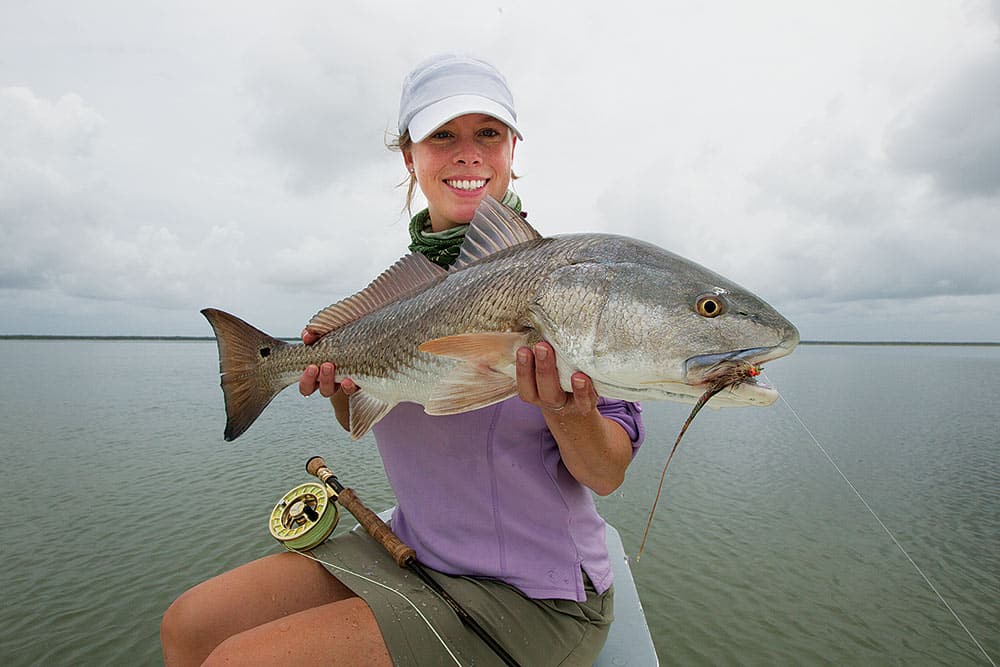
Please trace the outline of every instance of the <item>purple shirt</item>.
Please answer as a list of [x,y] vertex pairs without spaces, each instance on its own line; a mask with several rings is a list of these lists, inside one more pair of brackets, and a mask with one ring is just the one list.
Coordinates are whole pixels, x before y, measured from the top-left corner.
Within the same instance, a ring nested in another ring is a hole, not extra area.
[[[533,598],[586,599],[581,571],[586,573],[600,594],[613,583],[604,532],[605,523],[596,511],[591,490],[574,479],[561,460],[557,445],[539,409],[515,397],[486,408],[450,416],[427,416],[418,404],[401,403],[373,428],[387,475],[399,502],[391,523],[396,534],[415,550],[420,562],[444,573],[501,579]],[[633,456],[645,436],[638,404],[599,398],[598,410],[624,427],[633,442]]]

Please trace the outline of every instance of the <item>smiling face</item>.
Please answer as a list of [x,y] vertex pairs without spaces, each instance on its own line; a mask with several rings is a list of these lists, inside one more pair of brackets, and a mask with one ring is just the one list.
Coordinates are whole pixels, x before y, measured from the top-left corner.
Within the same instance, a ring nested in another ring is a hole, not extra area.
[[502,199],[508,188],[511,179],[513,154],[516,138],[508,126],[495,118],[482,114],[467,114],[454,119],[440,126],[421,142],[412,144],[403,154],[407,167],[413,169],[420,187],[428,201],[432,230],[439,231],[469,222],[482,198],[488,193],[497,200]]

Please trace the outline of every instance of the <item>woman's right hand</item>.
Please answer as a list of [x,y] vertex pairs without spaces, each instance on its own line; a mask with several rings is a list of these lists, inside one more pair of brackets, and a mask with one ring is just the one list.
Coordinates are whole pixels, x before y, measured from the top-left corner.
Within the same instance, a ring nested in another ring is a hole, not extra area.
[[343,383],[336,383],[335,378],[335,367],[333,363],[325,362],[321,365],[311,364],[305,369],[299,381],[299,391],[304,396],[309,396],[319,389],[321,395],[325,397],[332,397],[342,384],[347,394],[354,392],[348,391],[347,386],[349,382],[353,388],[353,383],[348,379]]
[[[348,397],[360,388],[349,378],[345,378],[340,384],[335,381],[336,368],[332,362],[324,362],[318,366],[314,364],[307,366],[300,378],[299,385],[299,391],[304,396],[309,396],[319,389],[322,396],[330,398],[337,418],[345,430],[350,430],[349,406]],[[319,340],[320,336],[303,329],[302,338],[304,344],[310,345]]]
[[[311,396],[318,388],[323,397],[332,397],[339,387],[335,380],[335,367],[333,363],[326,362],[320,365],[311,364],[304,370],[299,382],[299,391],[304,396]],[[304,345],[311,345],[322,337],[306,329],[302,330],[301,337]],[[345,392],[349,394],[356,388],[351,381],[351,391],[345,385]]]

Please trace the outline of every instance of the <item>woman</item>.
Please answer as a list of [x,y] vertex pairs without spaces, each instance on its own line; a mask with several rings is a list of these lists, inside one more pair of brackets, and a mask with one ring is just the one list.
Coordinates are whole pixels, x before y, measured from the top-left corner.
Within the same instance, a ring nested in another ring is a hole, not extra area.
[[[441,582],[522,665],[590,665],[601,649],[613,616],[610,565],[604,544],[603,523],[594,508],[591,490],[605,496],[617,488],[644,435],[637,405],[598,398],[587,375],[574,373],[571,393],[560,388],[552,346],[542,342],[517,352],[517,397],[480,410],[446,417],[430,417],[414,404],[400,404],[373,429],[398,504],[391,526]],[[405,581],[405,576],[367,536],[341,535],[313,551],[326,565],[293,553],[275,554],[227,572],[184,593],[165,613],[161,633],[166,664],[283,664],[310,659],[352,665],[496,664],[496,655],[445,611],[433,616],[436,598]],[[455,259],[466,226],[486,193],[518,209],[518,198],[509,191],[515,145],[521,137],[507,83],[491,65],[475,59],[447,54],[422,63],[405,79],[401,101],[398,144],[411,179],[408,199],[418,186],[429,203],[411,222],[412,248],[445,267]],[[300,393],[330,396],[342,425],[348,418],[346,396],[358,389],[348,378],[338,387],[332,363],[308,367],[300,381]],[[354,576],[361,563],[396,594],[384,594]],[[406,607],[416,599],[432,611],[426,622]],[[304,331],[303,340],[309,344],[315,337]]]

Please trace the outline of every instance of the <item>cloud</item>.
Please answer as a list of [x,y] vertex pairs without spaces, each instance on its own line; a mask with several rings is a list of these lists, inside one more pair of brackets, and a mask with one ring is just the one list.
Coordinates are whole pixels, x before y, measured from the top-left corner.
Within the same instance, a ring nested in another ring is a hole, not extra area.
[[[443,0],[431,9],[394,0],[342,4],[305,0],[292,7],[234,2],[133,12],[71,6],[59,14],[25,3],[0,25],[0,84],[19,83],[0,92],[0,303],[18,331],[73,332],[206,333],[197,308],[223,306],[276,333],[293,334],[314,310],[362,286],[404,251],[400,157],[384,149],[385,132],[394,126],[400,81],[412,64],[438,50],[470,51],[493,61],[511,81],[528,140],[517,147],[518,192],[541,232],[613,231],[649,240],[715,269],[813,326],[802,334],[819,338],[835,323],[845,338],[885,320],[884,331],[921,321],[921,310],[957,301],[995,314],[1000,246],[994,240],[1000,193],[997,189],[997,46],[1000,0],[922,2],[901,21],[897,7],[870,3],[750,5],[726,2],[580,7],[568,14],[560,3],[510,0],[497,7]],[[979,338],[995,338],[995,327],[980,319]]]
[[[795,133],[750,175],[758,190],[747,208],[751,213],[777,215],[785,220],[781,243],[790,259],[780,275],[796,277],[791,293],[805,299],[821,297],[838,303],[871,299],[1000,294],[1000,244],[978,242],[993,224],[998,203],[981,181],[959,181],[966,167],[960,164],[937,165],[935,187],[930,189],[922,173],[900,167],[896,158],[882,150],[885,136],[898,136],[891,117],[870,126],[860,123],[857,115],[836,106]],[[928,151],[956,155],[955,145],[943,131],[927,140]],[[984,124],[984,131],[962,141],[990,145],[996,121]],[[967,195],[971,191],[984,198],[942,197],[938,190],[942,186]]]
[[[123,191],[102,159],[103,134],[110,126],[101,114],[76,94],[69,93],[53,99],[42,98],[28,88],[0,88],[0,198],[0,289],[26,289],[36,293],[48,291],[89,300],[120,301],[171,308],[184,304],[223,271],[239,270],[241,263],[237,251],[243,234],[232,227],[212,226],[193,234],[186,234],[183,227],[150,221],[156,216],[143,217],[129,213],[131,206],[121,204],[136,194]],[[152,207],[147,200],[138,207]]]
[[66,94],[54,100],[41,99],[25,87],[0,87],[0,183],[0,236],[0,288],[24,287],[39,288],[51,284],[53,266],[66,237],[66,228],[59,223],[89,218],[92,207],[87,193],[98,179],[90,169],[94,147],[104,122],[99,113],[88,107],[78,95]]
[[892,166],[906,172],[928,175],[941,192],[958,196],[1000,196],[1000,82],[1000,53],[993,53],[987,58],[967,66],[939,85],[921,102],[899,116],[888,130],[886,152]]
[[103,118],[93,109],[87,107],[78,95],[66,94],[53,101],[38,98],[29,89],[22,87],[0,87],[0,177],[5,187],[0,190],[0,220],[7,228],[28,223],[32,218],[24,212],[16,216],[13,212],[42,205],[49,196],[72,196],[84,187],[88,176],[86,166],[93,152],[94,144],[104,124]]
[[[320,51],[298,45],[279,54],[272,52],[252,74],[245,87],[252,100],[252,138],[260,152],[286,170],[288,188],[296,194],[307,195],[319,192],[366,168],[372,160],[383,159],[384,146],[377,141],[391,127],[385,114],[358,114],[357,100],[379,100],[388,87],[383,84],[385,77],[372,77],[370,71],[359,63],[343,59],[337,49]],[[386,98],[376,108],[387,109],[392,106]]]
[[260,153],[285,171],[288,190],[297,195],[312,195],[356,178],[372,164],[391,160],[384,143],[395,130],[395,110],[398,105],[398,86],[409,62],[392,50],[379,51],[376,58],[371,45],[371,29],[382,22],[382,16],[366,5],[359,5],[353,14],[337,16],[318,6],[305,15],[312,21],[308,23],[301,16],[254,46],[244,61],[245,71],[243,88],[250,111],[248,120],[252,142]]
[[0,87],[0,142],[4,149],[3,157],[7,160],[16,159],[29,159],[40,163],[58,161],[67,157],[87,155],[91,153],[93,141],[104,122],[97,112],[87,107],[78,95],[69,93],[54,101],[39,99],[26,87]]

